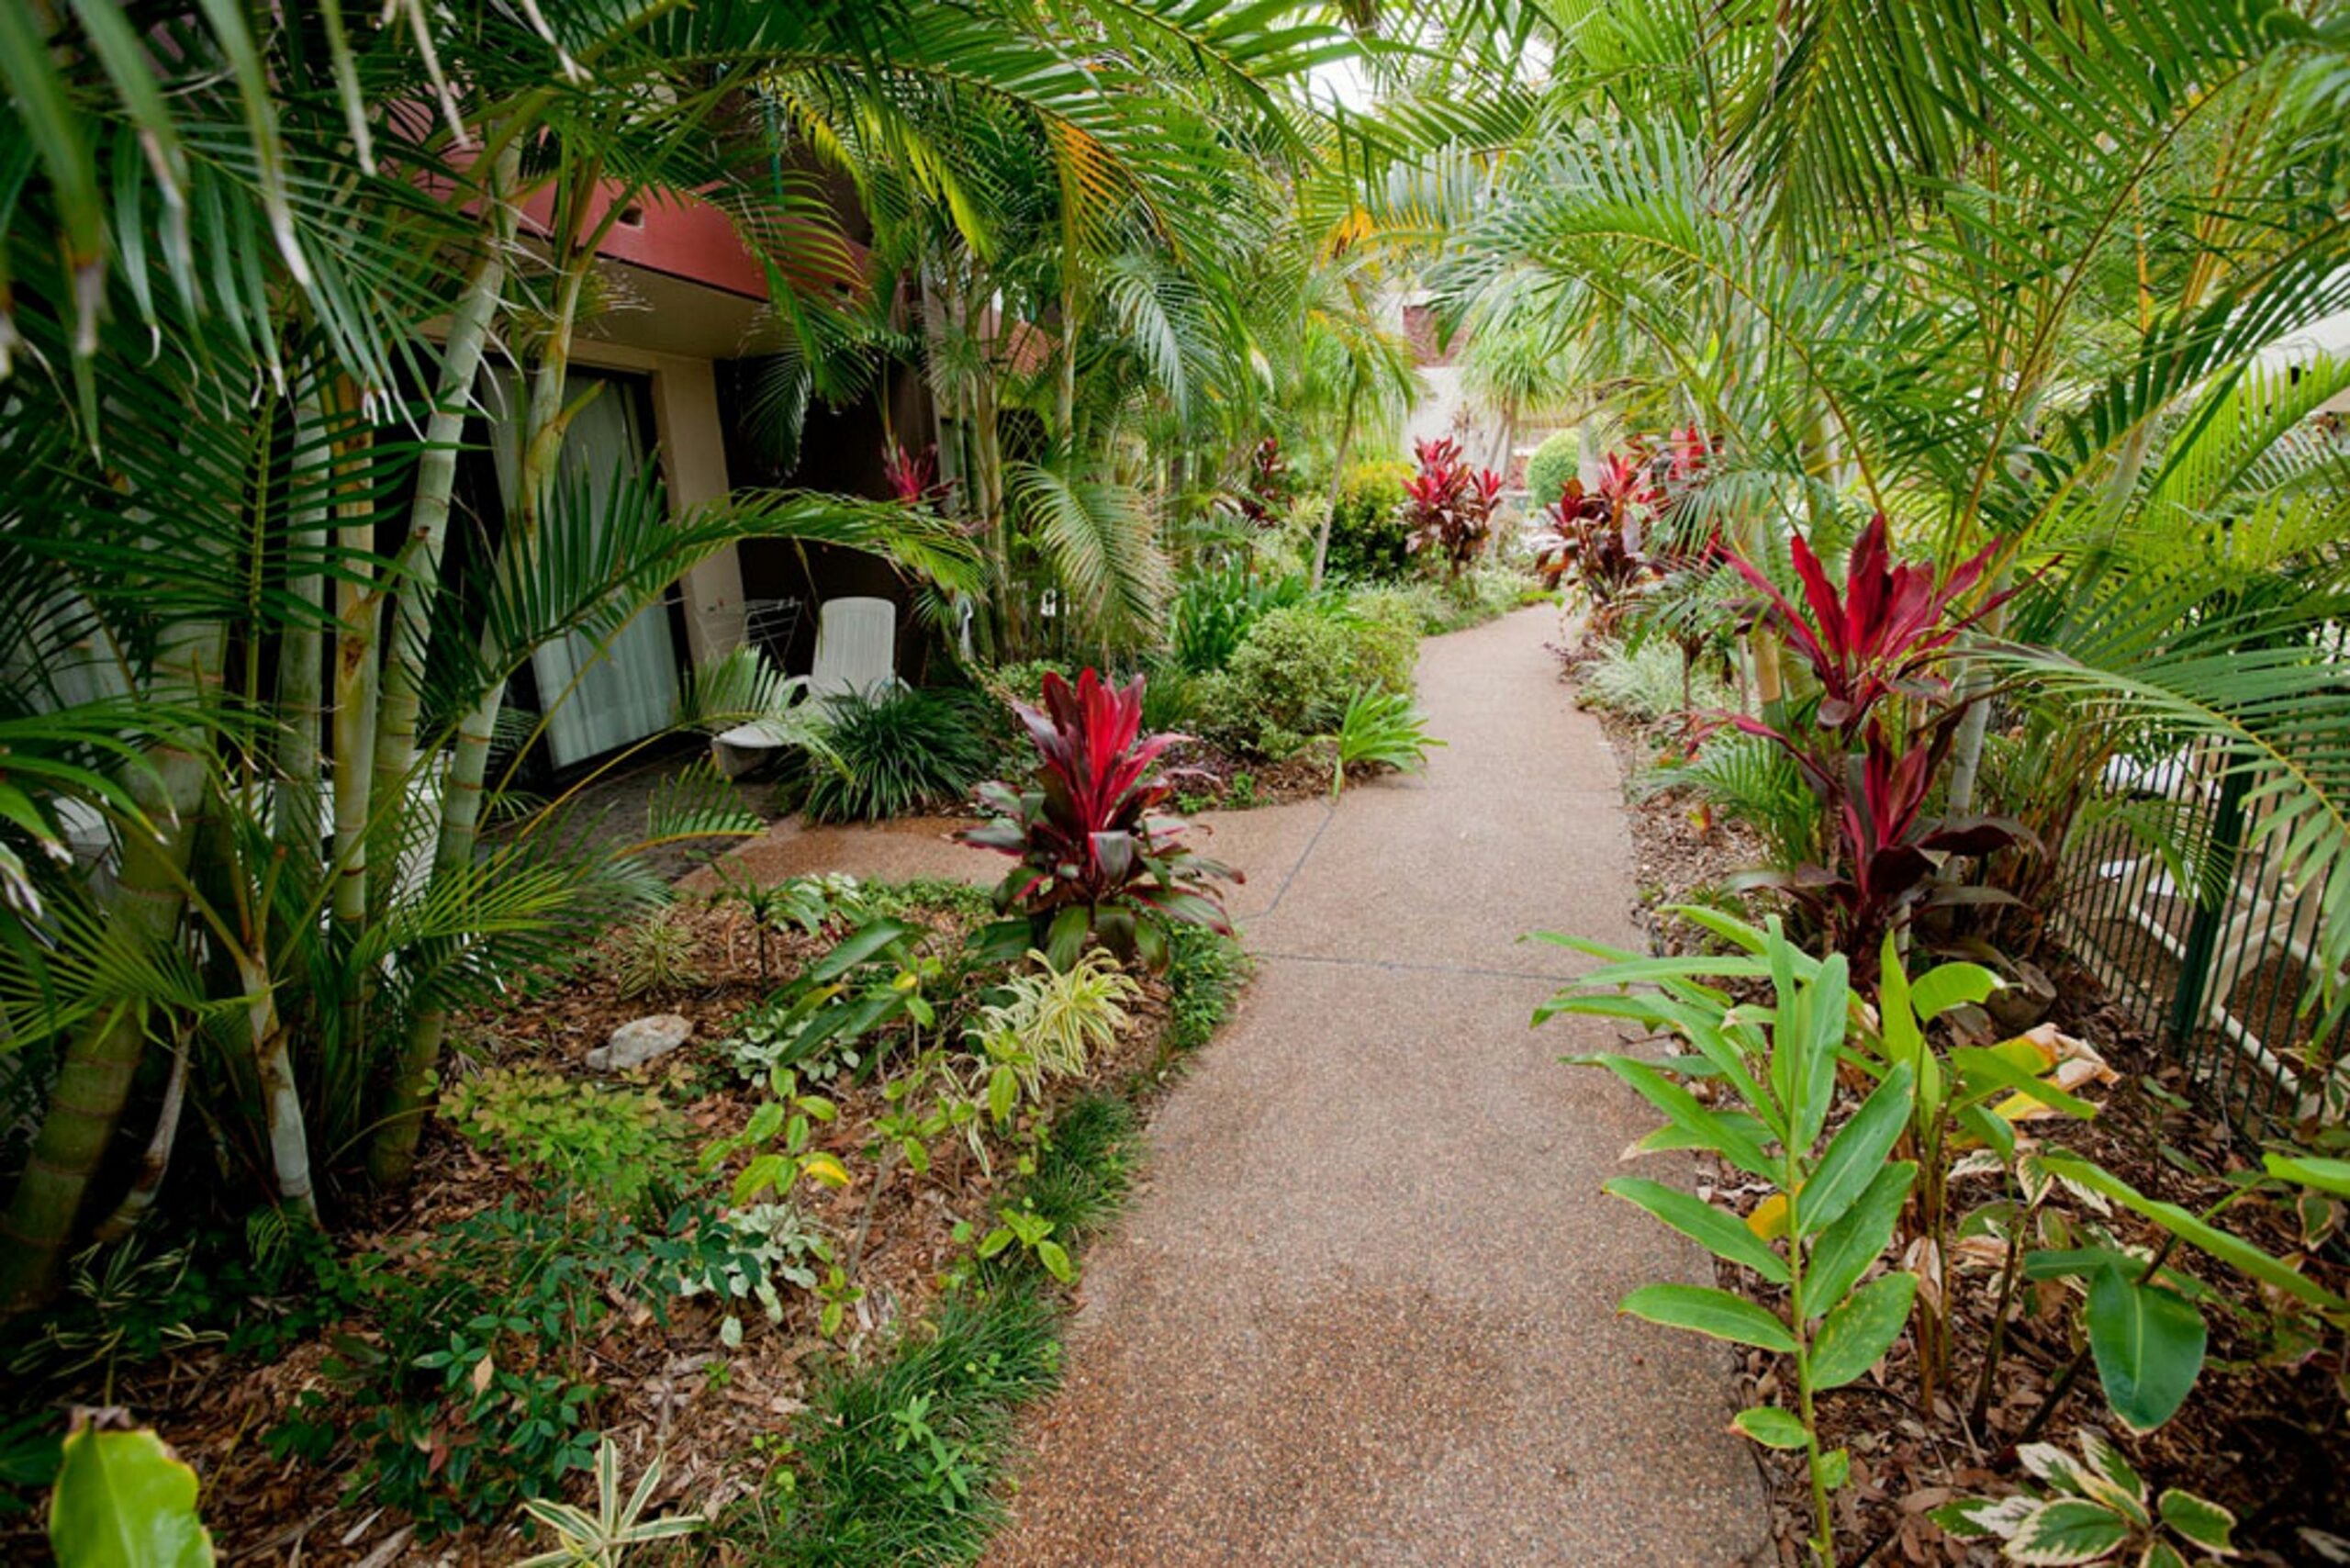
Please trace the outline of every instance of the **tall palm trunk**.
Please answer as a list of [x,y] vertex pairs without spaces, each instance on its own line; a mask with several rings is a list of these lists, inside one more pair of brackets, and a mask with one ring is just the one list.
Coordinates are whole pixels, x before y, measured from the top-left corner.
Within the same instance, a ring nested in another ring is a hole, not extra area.
[[[595,264],[592,250],[571,254],[559,286],[554,323],[531,386],[521,463],[513,511],[494,569],[501,573],[520,569],[536,545],[544,500],[552,484],[567,419],[563,405],[575,323],[588,271]],[[438,1075],[438,1058],[446,1036],[448,1014],[442,1006],[426,1006],[410,1020],[395,1065],[385,1114],[368,1154],[369,1177],[379,1186],[397,1185],[413,1169],[415,1151]],[[461,721],[443,791],[433,871],[436,879],[470,875],[475,858],[488,758],[504,698],[503,683],[491,686]],[[484,668],[502,668],[510,652],[494,644],[484,632]]]
[[[68,1044],[38,1137],[0,1225],[0,1311],[16,1310],[50,1294],[86,1200],[121,1118],[147,1039],[145,1008],[126,999],[102,1014]],[[126,782],[147,822],[145,827],[124,823],[118,880],[108,903],[107,922],[134,942],[162,946],[175,940],[185,905],[185,873],[208,767],[200,735],[182,734],[162,739],[148,754],[149,768],[134,770]],[[160,659],[152,696],[161,703],[208,702],[217,682],[223,641],[218,624],[189,625]]]
[[[334,885],[330,907],[338,950],[348,955],[357,945],[367,919],[368,844],[372,801],[381,595],[370,566],[375,544],[375,509],[365,495],[372,432],[362,420],[355,387],[344,382],[334,398],[335,436],[334,508],[343,571],[336,584],[338,626],[333,681]],[[366,988],[355,976],[342,996],[342,1039],[354,1046],[364,1037]]]
[[450,321],[409,514],[408,532],[397,559],[397,608],[388,641],[384,647],[374,760],[375,810],[389,829],[382,837],[391,847],[386,874],[377,877],[374,901],[380,910],[392,891],[409,806],[407,796],[417,756],[416,733],[424,667],[456,474],[458,449],[492,323],[500,307],[516,227],[515,207],[506,199],[520,157],[510,144],[496,162],[485,202],[483,248]]

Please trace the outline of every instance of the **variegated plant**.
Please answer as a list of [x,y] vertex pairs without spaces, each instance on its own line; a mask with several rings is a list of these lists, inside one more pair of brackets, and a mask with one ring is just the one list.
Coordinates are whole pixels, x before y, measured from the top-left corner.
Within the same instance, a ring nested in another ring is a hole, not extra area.
[[1935,1510],[1931,1517],[1946,1532],[1960,1538],[2000,1540],[2005,1559],[2020,1564],[2066,1565],[2125,1562],[2136,1568],[2202,1568],[2238,1554],[2231,1539],[2236,1518],[2221,1506],[2176,1487],[2154,1495],[2116,1444],[2095,1429],[2084,1428],[2077,1457],[2046,1442],[2022,1445],[2018,1457],[2038,1485],[2008,1498],[1963,1498]]

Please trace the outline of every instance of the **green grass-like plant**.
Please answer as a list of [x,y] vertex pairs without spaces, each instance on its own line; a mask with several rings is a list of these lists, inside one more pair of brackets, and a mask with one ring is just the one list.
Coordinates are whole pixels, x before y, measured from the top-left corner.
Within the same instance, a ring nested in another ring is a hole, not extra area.
[[1251,962],[1239,942],[1204,928],[1186,926],[1170,934],[1169,964],[1163,977],[1171,995],[1164,1050],[1170,1056],[1187,1053],[1205,1045],[1226,1018],[1251,973]]
[[1426,766],[1429,749],[1447,744],[1427,734],[1425,714],[1407,694],[1368,689],[1358,692],[1349,702],[1337,732],[1330,796],[1335,802],[1342,791],[1348,766],[1360,763],[1383,765],[1404,771],[1417,771]]
[[749,1536],[755,1560],[774,1568],[894,1568],[899,1564],[967,1562],[978,1556],[1004,1512],[994,1484],[1007,1452],[1017,1411],[1058,1384],[1060,1370],[1058,1304],[1032,1272],[1004,1278],[989,1290],[948,1297],[927,1326],[910,1328],[877,1361],[842,1363],[820,1378],[796,1429],[798,1469],[788,1502],[738,1520],[733,1534]]
[[961,797],[984,775],[992,758],[983,711],[972,694],[958,691],[900,689],[870,696],[834,698],[823,734],[834,760],[811,771],[801,806],[811,823],[883,820]]

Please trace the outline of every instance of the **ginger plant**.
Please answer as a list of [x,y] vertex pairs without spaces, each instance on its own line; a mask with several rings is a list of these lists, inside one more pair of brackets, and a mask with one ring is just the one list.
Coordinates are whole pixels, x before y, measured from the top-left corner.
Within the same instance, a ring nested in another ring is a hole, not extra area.
[[[1775,998],[1771,1008],[1740,1005],[1728,993],[1690,977],[1718,958],[1634,958],[1572,938],[1546,937],[1615,960],[1583,977],[1537,1011],[1537,1025],[1563,1013],[1628,1020],[1684,1039],[1697,1054],[1657,1062],[1609,1052],[1566,1058],[1608,1069],[1668,1118],[1638,1147],[1643,1150],[1703,1149],[1774,1187],[1784,1206],[1774,1242],[1739,1215],[1673,1185],[1644,1178],[1615,1178],[1605,1188],[1769,1284],[1774,1305],[1716,1287],[1661,1282],[1632,1291],[1618,1309],[1651,1321],[1768,1350],[1792,1361],[1795,1407],[1768,1404],[1740,1411],[1732,1424],[1753,1441],[1806,1454],[1814,1507],[1813,1554],[1823,1564],[1836,1561],[1831,1494],[1849,1475],[1849,1452],[1821,1449],[1817,1396],[1856,1381],[1879,1361],[1908,1325],[1919,1279],[1897,1270],[1867,1277],[1892,1240],[1918,1171],[1914,1161],[1888,1159],[1910,1120],[1916,1076],[1908,1062],[1892,1063],[1868,1097],[1831,1137],[1826,1131],[1853,1015],[1846,962],[1841,954],[1814,964],[1795,950],[1774,918],[1765,934],[1763,959]],[[1710,1104],[1691,1092],[1690,1081],[1711,1085]]]

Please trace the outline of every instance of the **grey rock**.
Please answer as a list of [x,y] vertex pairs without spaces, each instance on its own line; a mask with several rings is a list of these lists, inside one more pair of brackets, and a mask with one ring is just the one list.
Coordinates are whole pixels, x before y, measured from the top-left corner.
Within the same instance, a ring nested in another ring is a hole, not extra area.
[[615,1028],[604,1046],[589,1051],[585,1059],[588,1069],[605,1073],[630,1070],[677,1050],[691,1037],[694,1025],[690,1020],[677,1014],[662,1014],[634,1019]]

